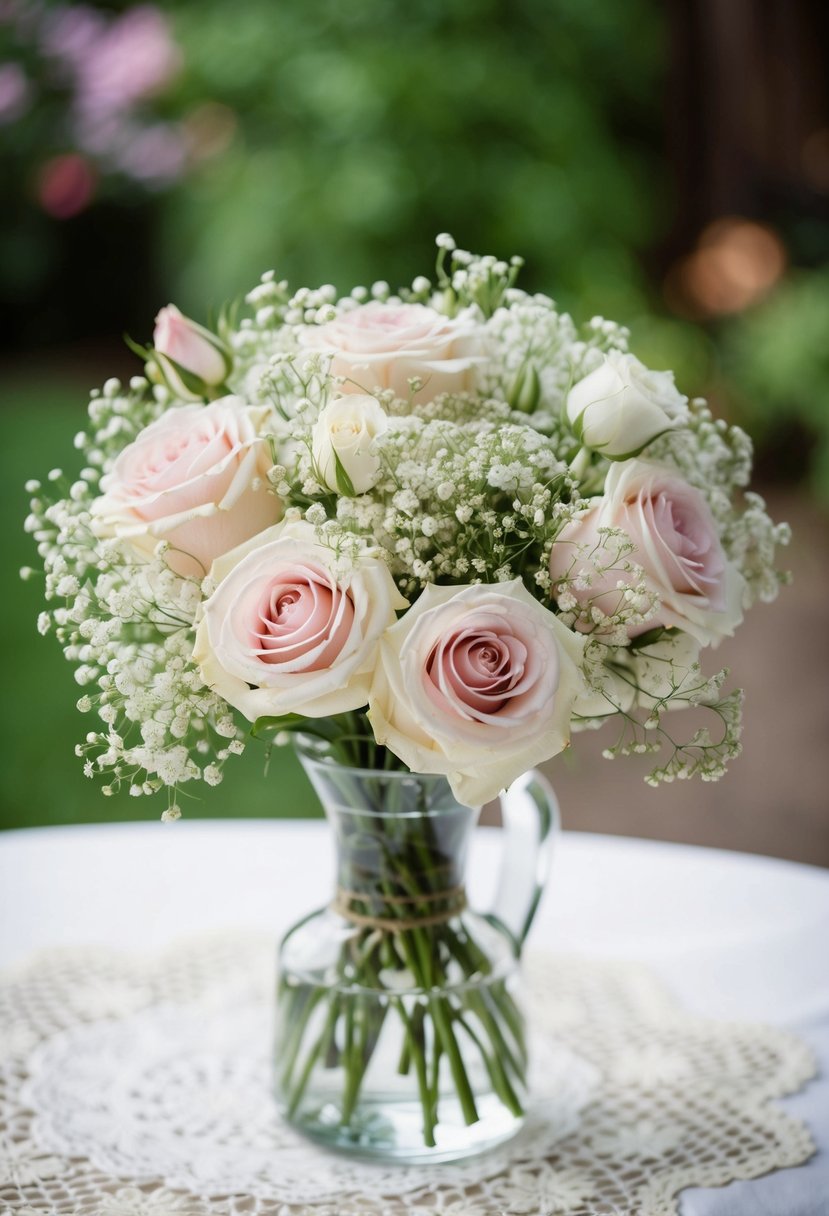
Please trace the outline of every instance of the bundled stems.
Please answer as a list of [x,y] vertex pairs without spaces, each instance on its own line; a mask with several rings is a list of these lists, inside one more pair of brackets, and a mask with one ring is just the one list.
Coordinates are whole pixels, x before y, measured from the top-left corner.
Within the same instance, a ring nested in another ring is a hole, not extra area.
[[281,1050],[279,1082],[287,1115],[301,1123],[305,1103],[310,1111],[315,1101],[315,1081],[337,1107],[341,1126],[358,1136],[366,1075],[383,1036],[395,1042],[395,1055],[389,1068],[399,1078],[408,1078],[422,1113],[423,1145],[433,1147],[444,1100],[454,1099],[466,1125],[478,1122],[480,1095],[493,1091],[512,1114],[521,1117],[527,1058],[521,1014],[504,979],[470,931],[470,918],[462,915],[461,871],[466,837],[474,813],[456,804],[438,811],[424,804],[423,782],[410,782],[409,790],[382,774],[362,780],[362,805],[366,800],[365,784],[376,783],[374,811],[354,809],[354,776],[342,768],[327,777],[337,785],[337,811],[332,815],[339,848],[337,911],[352,923],[351,931],[342,936],[333,977],[315,986],[286,973],[280,983]]

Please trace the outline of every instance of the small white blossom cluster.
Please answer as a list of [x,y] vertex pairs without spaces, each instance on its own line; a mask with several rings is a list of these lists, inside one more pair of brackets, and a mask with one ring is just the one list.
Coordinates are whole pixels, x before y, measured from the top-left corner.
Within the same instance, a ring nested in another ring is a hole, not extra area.
[[[66,496],[49,502],[38,483],[28,483],[34,495],[25,528],[33,534],[44,567],[47,610],[39,614],[38,627],[43,634],[53,630],[68,660],[76,665],[75,678],[83,692],[76,705],[81,713],[96,715],[101,725],[75,747],[87,777],[103,776],[105,796],[125,787],[134,797],[169,790],[166,820],[178,817],[173,791],[186,782],[201,779],[212,785],[220,783],[225,760],[244,751],[244,737],[223,699],[207,688],[192,658],[194,617],[203,597],[199,581],[175,575],[164,561],[164,542],[160,543],[158,556],[148,561],[126,542],[95,535],[90,508],[99,471],[90,467],[71,485],[62,475],[52,478],[52,485]],[[125,416],[111,404],[123,402],[114,386],[92,399],[90,411],[94,432],[77,445],[100,467],[106,467],[118,446],[112,421]],[[135,411],[154,414],[154,407],[144,402]]]
[[[574,719],[574,729],[596,729],[612,718],[617,730],[616,740],[602,752],[606,759],[639,754],[656,756],[666,747],[669,756],[664,763],[658,763],[645,779],[651,786],[697,776],[709,782],[724,776],[728,763],[740,754],[742,692],[738,689],[724,696],[721,690],[728,673],[724,668],[709,677],[703,675],[700,663],[671,653],[678,639],[665,635],[649,645],[647,635],[639,646],[615,647],[594,636],[585,648],[585,673],[590,701],[590,714]],[[715,719],[714,737],[708,727],[702,726],[686,741],[676,740],[662,718],[666,711],[678,709],[703,709]]]
[[89,425],[87,431],[79,432],[75,438],[75,447],[82,452],[89,466],[105,473],[123,449],[139,435],[142,430],[162,414],[169,400],[169,391],[160,385],[152,386],[145,376],[133,376],[126,387],[116,378],[107,379],[101,390],[92,390],[88,408]]
[[337,500],[336,519],[343,533],[359,532],[382,545],[402,593],[411,599],[431,582],[498,583],[521,577],[541,596],[549,597],[550,580],[545,558],[559,525],[574,512],[566,465],[558,459],[550,440],[525,426],[423,420],[415,416],[394,421],[376,446],[381,465],[380,479],[370,494]]
[[789,581],[788,574],[775,567],[776,548],[789,544],[791,533],[787,523],[775,524],[768,515],[762,497],[745,489],[751,479],[752,445],[750,437],[739,427],[714,418],[704,399],[691,400],[687,428],[667,433],[653,445],[653,456],[671,465],[704,494],[718,523],[723,547],[745,579],[744,607],[749,609],[756,601],[769,602],[775,599],[781,585]]
[[565,455],[567,443],[578,449],[573,436],[562,423],[562,411],[569,387],[597,366],[603,353],[609,350],[627,351],[628,331],[602,318],[593,318],[580,332],[568,314],[558,312],[553,301],[542,295],[529,296],[515,288],[506,294],[506,304],[496,310],[485,326],[486,340],[494,356],[480,376],[482,392],[508,401],[516,410],[533,415],[533,426],[557,438]]
[[[330,576],[346,587],[370,555],[382,561],[384,575],[372,574],[393,621],[404,596],[414,616],[448,587],[507,589],[523,613],[527,594],[551,631],[563,630],[578,664],[566,710],[572,730],[615,721],[620,733],[607,756],[670,751],[648,779],[716,778],[739,749],[740,695],[721,691],[726,673],[703,676],[698,651],[731,633],[754,600],[772,600],[784,578],[775,568],[775,549],[789,540],[786,526],[772,523],[759,496],[746,492],[751,466],[751,442],[741,430],[714,419],[705,402],[681,397],[670,373],[650,371],[628,351],[628,330],[597,316],[581,327],[544,295],[528,295],[515,285],[522,260],[472,255],[441,234],[434,281],[422,276],[395,294],[383,280],[340,295],[331,284],[295,291],[269,271],[247,296],[248,313],[236,323],[223,316],[216,336],[169,307],[148,356],[147,375],[108,383],[91,397],[88,428],[75,438],[83,467],[74,481],[53,470],[45,485],[32,481],[28,524],[44,566],[47,608],[37,620],[40,632],[54,631],[83,689],[77,708],[100,719],[77,749],[87,775],[103,775],[106,793],[124,787],[137,796],[167,790],[166,821],[178,818],[177,789],[188,782],[221,782],[225,761],[243,750],[246,729],[237,711],[256,699],[255,678],[224,673],[219,693],[204,623],[228,573],[252,548],[297,545],[297,537],[314,536]],[[273,665],[262,682],[291,713],[270,715],[278,741],[302,718],[302,703]],[[674,738],[662,719],[671,708],[708,709],[717,730],[697,729],[688,742]],[[364,702],[347,716],[349,738],[372,737]],[[113,526],[101,504],[115,481],[117,512]]]
[[[578,627],[584,634],[600,634],[610,646],[625,647],[629,646],[629,630],[645,624],[654,616],[659,604],[658,597],[648,586],[642,569],[633,558],[635,547],[623,531],[611,528],[600,528],[594,541],[584,542],[560,540],[560,546],[567,549],[569,566],[557,577],[557,600],[562,620],[570,627]],[[608,580],[619,591],[619,605],[611,612],[606,611],[599,602],[606,592],[594,589],[599,585],[606,586]]]

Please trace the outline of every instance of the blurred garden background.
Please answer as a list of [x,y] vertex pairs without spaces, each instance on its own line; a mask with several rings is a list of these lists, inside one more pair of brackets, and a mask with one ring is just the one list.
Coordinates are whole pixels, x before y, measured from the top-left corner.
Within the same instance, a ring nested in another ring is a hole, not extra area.
[[[631,326],[633,350],[651,367],[673,367],[683,392],[708,396],[719,413],[746,426],[757,442],[757,487],[795,530],[785,561],[796,580],[775,605],[757,607],[739,637],[716,654],[747,690],[745,752],[721,784],[648,789],[631,763],[602,761],[603,735],[582,736],[553,770],[567,826],[700,842],[829,863],[829,222],[829,9],[819,0],[627,0],[414,0],[399,6],[380,0],[246,0],[172,0],[164,5],[0,0],[0,350],[4,430],[0,451],[5,528],[3,573],[2,826],[151,817],[162,808],[124,796],[107,799],[82,775],[72,747],[87,727],[73,707],[79,692],[54,640],[36,635],[39,583],[18,581],[17,568],[34,562],[34,546],[22,531],[26,479],[73,466],[72,436],[82,428],[87,391],[108,377],[141,370],[121,336],[146,341],[158,308],[171,300],[201,322],[251,287],[268,267],[295,283],[405,282],[432,266],[435,233],[449,230],[464,248],[526,258],[523,285],[544,290],[582,321],[599,312]],[[263,779],[264,754],[254,743],[221,786],[184,805],[190,815],[316,814],[311,792],[289,755],[276,752]]]

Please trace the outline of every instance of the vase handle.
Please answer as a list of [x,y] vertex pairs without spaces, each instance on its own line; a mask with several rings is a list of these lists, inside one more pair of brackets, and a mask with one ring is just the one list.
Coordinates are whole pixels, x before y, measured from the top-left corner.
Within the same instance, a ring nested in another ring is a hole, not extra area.
[[520,953],[539,904],[550,869],[554,837],[559,825],[559,811],[557,799],[548,781],[536,770],[531,770],[514,782],[500,797],[504,839],[504,851],[491,918],[508,932],[513,941],[516,955]]

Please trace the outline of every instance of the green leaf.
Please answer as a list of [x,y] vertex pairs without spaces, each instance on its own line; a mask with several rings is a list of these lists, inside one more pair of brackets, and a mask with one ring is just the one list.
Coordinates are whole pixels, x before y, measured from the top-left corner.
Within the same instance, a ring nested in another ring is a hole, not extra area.
[[608,460],[616,462],[623,462],[634,458],[638,456],[653,443],[664,435],[679,428],[670,425],[650,438],[649,438],[646,443],[637,448],[624,453],[611,455],[601,447],[594,449],[601,455]]
[[251,727],[250,735],[255,738],[261,738],[282,732],[308,734],[328,742],[335,742],[342,733],[342,727],[337,725],[332,719],[322,718],[311,718],[298,714],[288,714],[279,716],[266,716],[258,718]]
[[279,716],[263,716],[256,719],[250,730],[250,735],[255,738],[260,738],[269,733],[274,733],[284,730],[296,729],[307,720],[302,715],[294,714],[288,714]]
[[355,497],[356,493],[353,484],[336,451],[332,448],[335,464],[335,476],[339,493],[347,497]]
[[168,368],[172,370],[179,379],[184,389],[198,399],[206,399],[208,395],[208,387],[201,378],[185,368],[170,357],[153,349],[150,354],[166,384],[175,393],[180,394],[180,387],[171,380]]
[[145,361],[151,358],[153,348],[144,346],[134,341],[128,334],[124,333],[123,338],[124,342],[132,352]]
[[631,640],[630,646],[631,650],[641,650],[655,643],[665,637],[673,637],[680,631],[675,628],[667,628],[663,626],[656,626]]

